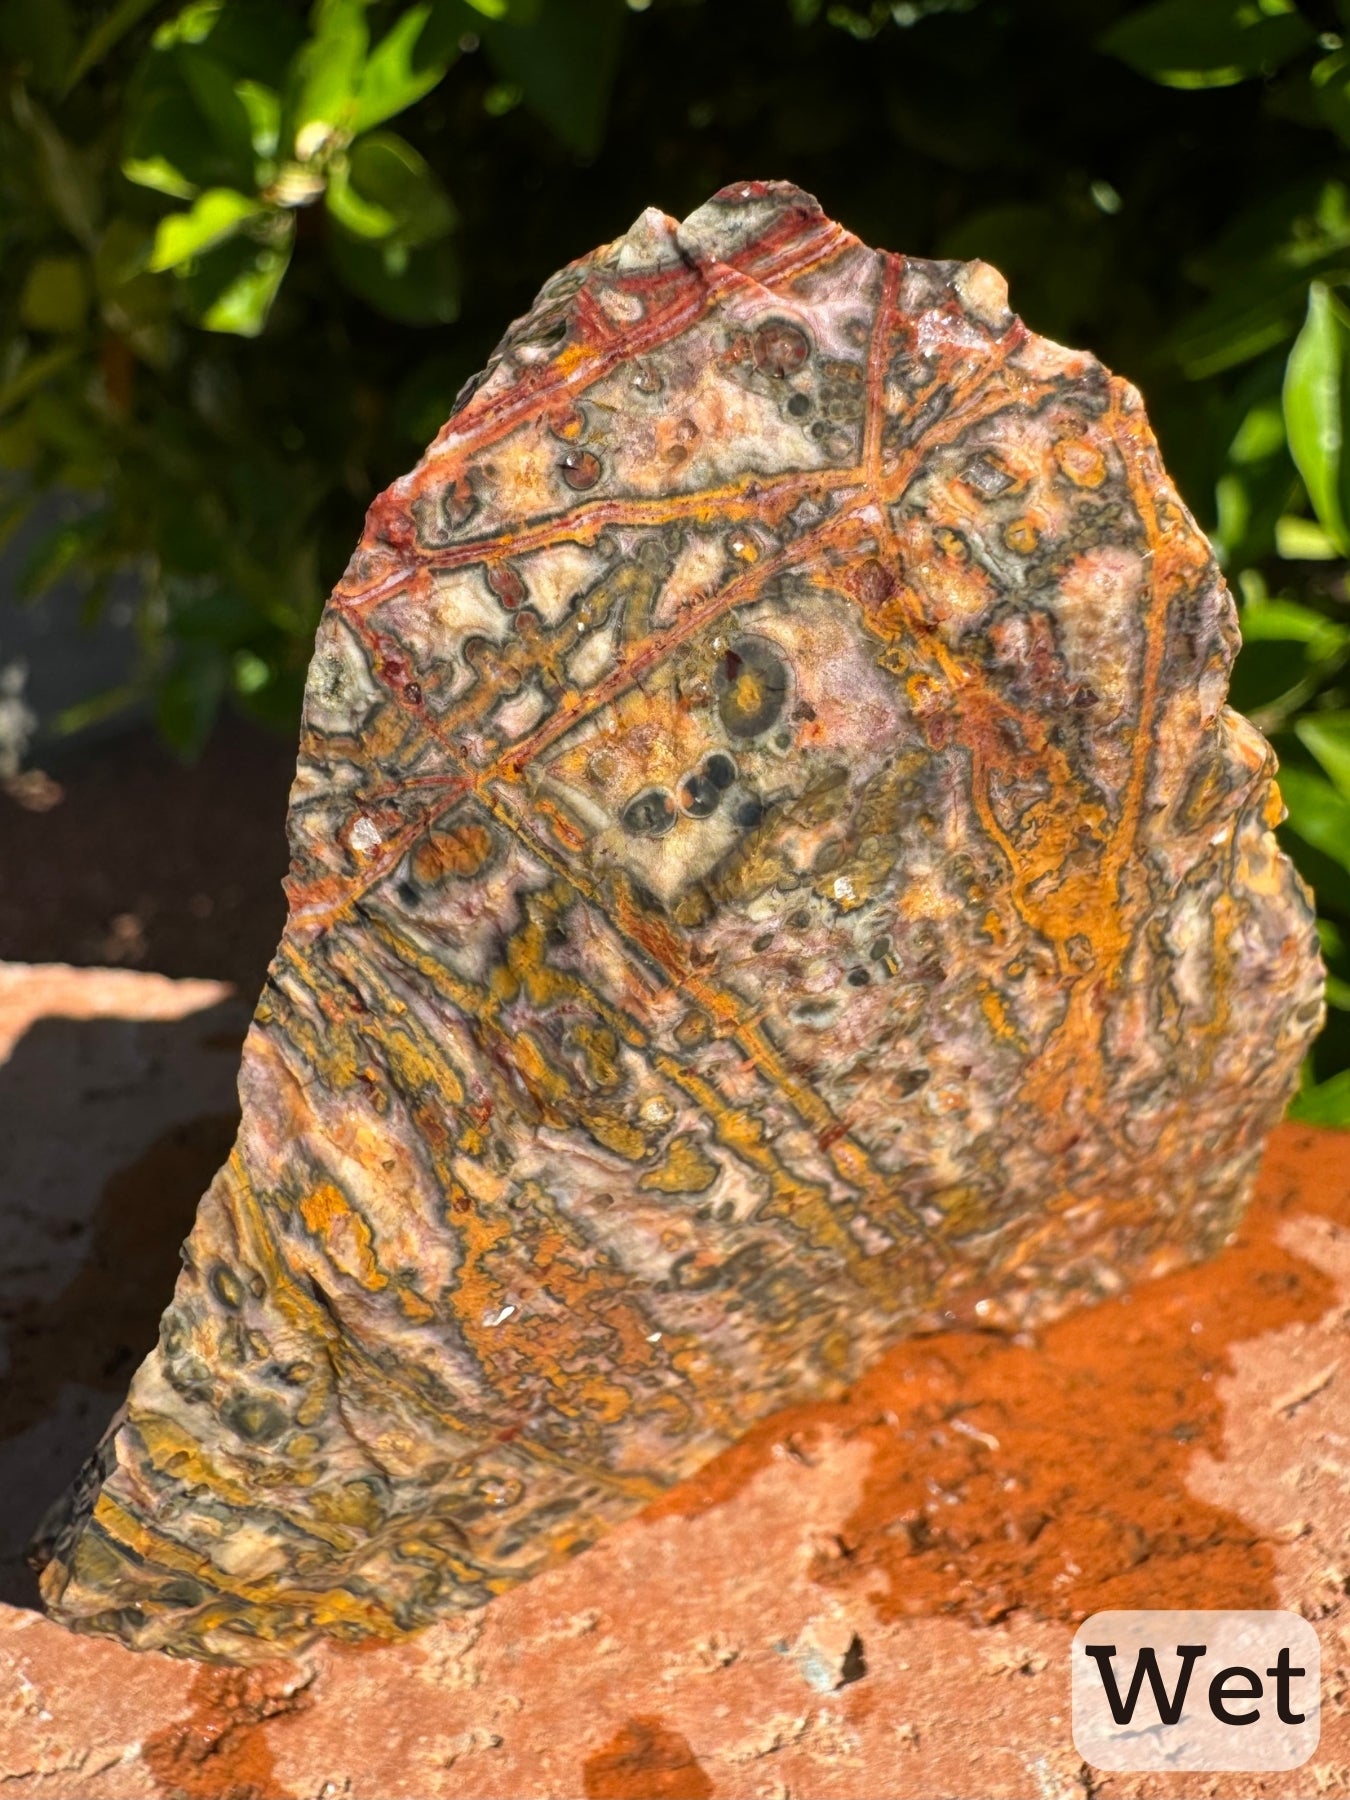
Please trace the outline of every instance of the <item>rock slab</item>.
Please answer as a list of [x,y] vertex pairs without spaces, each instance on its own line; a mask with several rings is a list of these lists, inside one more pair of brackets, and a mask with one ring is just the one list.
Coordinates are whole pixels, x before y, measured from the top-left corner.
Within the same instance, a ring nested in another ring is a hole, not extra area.
[[318,631],[291,807],[290,917],[244,1050],[240,1140],[202,1202],[158,1346],[50,1534],[43,1593],[55,1617],[141,1648],[245,1661],[333,1638],[400,1637],[483,1602],[586,1546],[784,1404],[835,1396],[897,1338],[942,1324],[1028,1325],[1216,1248],[1232,1230],[1321,1010],[1309,900],[1272,837],[1281,812],[1270,747],[1224,704],[1236,617],[1210,550],[1165,476],[1137,394],[1093,359],[1030,334],[987,265],[925,262],[869,249],[781,183],[729,187],[680,225],[658,213],[548,282],[414,471],[379,498]]

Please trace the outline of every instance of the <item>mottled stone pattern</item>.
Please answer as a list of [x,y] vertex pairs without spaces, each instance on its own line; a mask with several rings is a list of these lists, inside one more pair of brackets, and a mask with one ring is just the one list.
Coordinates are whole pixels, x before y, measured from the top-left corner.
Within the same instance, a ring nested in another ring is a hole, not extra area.
[[1216,1246],[1232,1227],[1321,1010],[1309,901],[1271,835],[1281,811],[1269,746],[1224,704],[1236,620],[1209,548],[1165,477],[1136,392],[1092,359],[1029,334],[987,265],[925,262],[868,249],[790,186],[728,188],[681,225],[657,213],[547,283],[413,473],[382,496],[319,628],[291,809],[290,919],[244,1052],[242,1135],[202,1204],[159,1343],[57,1528],[43,1591],[58,1618],[147,1647],[241,1659],[328,1635],[393,1637],[485,1600],[587,1544],[784,1402],[836,1393],[890,1340],[949,1321],[1017,1325]]

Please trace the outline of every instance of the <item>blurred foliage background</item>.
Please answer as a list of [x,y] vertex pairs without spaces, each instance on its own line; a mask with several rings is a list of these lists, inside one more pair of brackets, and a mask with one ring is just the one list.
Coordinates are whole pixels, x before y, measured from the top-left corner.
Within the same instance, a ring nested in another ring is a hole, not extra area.
[[1318,896],[1331,1011],[1294,1110],[1312,1120],[1350,1124],[1350,33],[1350,0],[912,0],[845,5],[807,0],[199,0],[183,7],[147,0],[5,0],[0,9],[0,527],[13,530],[54,492],[78,496],[27,559],[26,597],[77,573],[95,614],[116,575],[135,572],[139,679],[75,711],[70,727],[149,696],[163,736],[192,756],[225,702],[291,730],[316,620],[374,494],[413,462],[506,325],[555,267],[622,230],[649,203],[679,215],[744,175],[794,179],[866,240],[914,254],[987,258],[1006,272],[1016,307],[1036,330],[1095,351],[1142,387],[1170,469],[1215,543],[1240,604],[1245,642],[1231,697],[1277,744],[1289,813],[1285,841]]

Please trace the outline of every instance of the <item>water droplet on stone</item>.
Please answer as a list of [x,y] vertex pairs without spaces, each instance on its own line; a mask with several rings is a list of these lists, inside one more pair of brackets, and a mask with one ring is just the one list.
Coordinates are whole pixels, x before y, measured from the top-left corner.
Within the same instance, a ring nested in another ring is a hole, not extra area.
[[592,488],[600,478],[601,466],[599,459],[589,450],[571,450],[561,460],[559,466],[566,484],[574,490],[583,491]]

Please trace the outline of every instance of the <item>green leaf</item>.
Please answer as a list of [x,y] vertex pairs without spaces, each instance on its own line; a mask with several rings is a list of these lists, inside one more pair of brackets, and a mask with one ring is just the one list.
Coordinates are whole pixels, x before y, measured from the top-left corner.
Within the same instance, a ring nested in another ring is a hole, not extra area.
[[183,658],[162,683],[156,698],[156,721],[163,738],[186,760],[194,760],[201,750],[214,722],[225,691],[228,669],[224,659],[208,652]]
[[1223,87],[1274,71],[1315,41],[1315,33],[1289,0],[1158,0],[1129,14],[1101,35],[1099,47],[1157,83],[1183,89]]
[[1350,1127],[1350,1070],[1342,1070],[1324,1082],[1301,1089],[1289,1107],[1287,1117],[1300,1122],[1329,1127]]
[[338,227],[331,233],[329,247],[331,259],[345,285],[386,317],[412,326],[453,322],[459,311],[460,275],[451,240],[445,237],[433,243],[409,247],[394,238],[380,242],[360,238]]
[[315,33],[297,52],[290,77],[289,138],[298,159],[303,162],[325,150],[334,138],[343,139],[351,136],[368,43],[368,30],[362,0],[318,0],[314,14]]
[[177,49],[176,60],[197,108],[238,182],[251,185],[253,177],[253,127],[249,112],[229,73],[204,50],[186,44]]
[[274,90],[262,83],[247,79],[236,82],[234,90],[245,111],[248,120],[252,149],[258,158],[271,158],[277,153],[280,131],[280,97]]
[[409,248],[445,237],[457,220],[451,200],[421,155],[405,140],[393,133],[371,133],[358,140],[347,157],[334,165],[327,193],[327,205],[334,218],[355,236],[372,239],[392,239]]
[[1343,979],[1336,971],[1338,966],[1350,964],[1345,939],[1338,927],[1329,919],[1321,916],[1317,921],[1317,930],[1323,960],[1327,970],[1325,990],[1327,1005],[1341,1011],[1350,1012],[1350,980]]
[[1324,712],[1307,715],[1296,722],[1295,730],[1301,742],[1317,759],[1343,798],[1350,801],[1350,712]]
[[1289,505],[1296,488],[1294,471],[1288,456],[1283,415],[1277,388],[1248,405],[1229,445],[1223,471],[1215,485],[1216,527],[1211,535],[1221,562],[1227,567],[1247,564],[1268,557],[1275,543],[1279,520]]
[[200,195],[189,211],[170,214],[159,222],[148,266],[151,271],[158,271],[178,267],[237,233],[247,223],[257,218],[266,210],[259,201],[234,190],[217,188]]
[[189,284],[201,324],[208,330],[249,338],[258,336],[263,330],[290,261],[293,243],[294,215],[284,215],[285,234],[277,240],[261,243],[239,238],[212,252],[194,272]]
[[11,103],[15,121],[34,144],[37,177],[41,191],[64,228],[82,245],[92,247],[101,213],[102,197],[91,156],[69,142],[30,97],[16,92]]
[[1280,641],[1296,642],[1307,645],[1310,658],[1320,661],[1334,656],[1350,639],[1350,628],[1298,602],[1278,598],[1251,601],[1241,609],[1239,620],[1244,643]]
[[125,684],[108,690],[67,707],[57,714],[54,722],[57,733],[64,736],[73,734],[116,715],[133,705],[143,697],[141,689],[133,684]]
[[618,0],[546,0],[533,24],[517,23],[514,17],[494,22],[485,19],[479,35],[494,65],[507,82],[519,85],[526,103],[576,155],[589,159],[599,149],[627,10]]
[[353,132],[359,134],[400,113],[434,88],[443,78],[453,57],[429,57],[421,46],[425,27],[433,9],[428,2],[411,7],[368,55],[360,80],[352,126]]
[[1277,555],[1285,561],[1327,561],[1336,559],[1340,553],[1337,544],[1320,524],[1298,515],[1282,514],[1274,523],[1274,544]]
[[1229,449],[1229,458],[1235,465],[1246,466],[1261,462],[1277,454],[1285,447],[1286,439],[1282,409],[1277,399],[1270,397],[1258,402],[1247,411]]
[[133,183],[178,199],[192,199],[199,189],[163,156],[151,156],[143,158],[129,157],[122,162],[122,173]]
[[1350,279],[1350,193],[1339,180],[1310,181],[1305,178],[1244,208],[1215,243],[1194,260],[1193,272],[1214,296],[1184,321],[1173,337],[1174,350],[1188,378],[1199,380],[1239,365],[1295,337],[1306,312],[1309,281],[1320,278],[1333,282]]
[[1284,386],[1284,409],[1289,447],[1319,522],[1343,553],[1350,549],[1350,467],[1347,463],[1347,421],[1350,414],[1350,394],[1346,381],[1346,363],[1350,353],[1350,317],[1323,282],[1311,283],[1306,321],[1289,355]]
[[[152,9],[158,0],[118,0],[118,4],[92,27],[67,74],[63,90],[67,93],[114,48],[117,43]],[[51,0],[42,0],[45,7]]]
[[188,44],[152,54],[135,79],[126,109],[127,126],[123,144],[123,169],[130,180],[181,196],[215,187],[252,190],[255,180],[252,116],[243,96],[235,92],[235,79],[218,58]]
[[1288,826],[1306,842],[1345,869],[1350,870],[1350,802],[1322,777],[1304,769],[1282,767],[1277,782],[1289,813]]
[[44,92],[59,90],[63,84],[74,47],[74,27],[68,0],[5,0],[0,9],[0,51],[23,68],[30,82]]
[[153,39],[154,49],[164,51],[181,44],[195,45],[206,41],[214,30],[224,9],[225,0],[191,0],[174,17],[157,27]]
[[75,256],[50,256],[39,258],[30,269],[20,296],[19,307],[20,319],[30,328],[46,332],[74,332],[82,329],[87,317],[91,295],[88,268],[83,258]]
[[75,359],[79,352],[78,344],[66,344],[24,362],[0,386],[0,418],[41,388],[57,373]]
[[1350,143],[1350,57],[1343,49],[1323,59],[1311,71],[1311,83],[1316,111],[1321,121],[1340,136],[1343,142]]

